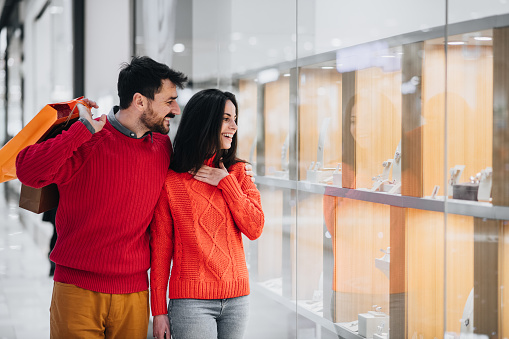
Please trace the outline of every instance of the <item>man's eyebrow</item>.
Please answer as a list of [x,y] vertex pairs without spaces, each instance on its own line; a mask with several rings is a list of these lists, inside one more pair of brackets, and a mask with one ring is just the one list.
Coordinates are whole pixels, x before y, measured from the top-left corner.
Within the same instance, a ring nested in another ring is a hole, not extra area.
[[165,101],[175,100],[179,97],[177,96],[173,97],[171,97]]

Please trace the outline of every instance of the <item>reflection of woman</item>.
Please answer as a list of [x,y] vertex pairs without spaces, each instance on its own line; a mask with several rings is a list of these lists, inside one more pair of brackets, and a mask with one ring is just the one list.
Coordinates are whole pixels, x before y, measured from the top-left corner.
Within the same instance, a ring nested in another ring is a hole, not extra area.
[[[171,334],[174,339],[187,338],[242,338],[247,322],[248,308],[249,280],[242,242],[242,233],[252,240],[261,236],[264,220],[259,192],[244,169],[244,161],[236,158],[237,104],[233,94],[212,89],[196,93],[186,105],[174,143],[175,153],[156,209],[151,227],[151,289],[152,313],[154,317],[154,336],[160,339]],[[166,294],[171,263],[171,277],[169,283],[169,303],[166,307]],[[194,177],[189,172],[197,173]]]
[[[342,173],[343,187],[354,189],[361,187],[367,187],[371,182],[370,178],[377,173],[381,160],[391,157],[395,143],[399,138],[393,138],[395,121],[400,121],[394,106],[386,96],[381,94],[370,96],[354,94],[348,101],[343,116],[343,131],[347,131],[343,136],[343,152]],[[339,281],[338,271],[352,272],[362,278],[365,273],[348,266],[348,259],[337,254],[341,250],[346,251],[339,248],[340,244],[358,241],[364,243],[363,239],[357,238],[342,239],[340,234],[345,235],[342,231],[352,226],[360,228],[365,226],[360,215],[346,212],[354,206],[359,206],[359,211],[352,213],[358,213],[363,210],[362,204],[351,200],[335,197],[335,188],[326,186],[323,202],[324,223],[332,239],[333,273],[331,305],[330,309],[332,321],[339,322],[352,321],[354,315],[368,310],[367,304],[372,305],[376,299],[379,305],[380,298],[372,290],[371,281]],[[355,263],[367,262],[361,250],[353,249],[352,256]],[[348,217],[355,217],[355,221],[349,222]],[[381,145],[379,140],[389,140]],[[375,107],[379,111],[374,111],[371,107]],[[337,224],[340,218],[343,224]],[[349,291],[361,291],[353,294]],[[373,232],[368,228],[365,232]],[[372,209],[365,212],[372,213]],[[366,237],[372,236],[366,233]]]

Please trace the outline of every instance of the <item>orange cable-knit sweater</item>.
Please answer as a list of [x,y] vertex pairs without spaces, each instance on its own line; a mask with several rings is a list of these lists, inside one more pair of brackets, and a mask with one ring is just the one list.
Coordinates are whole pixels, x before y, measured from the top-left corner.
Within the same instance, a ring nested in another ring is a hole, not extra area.
[[229,175],[222,179],[216,187],[196,180],[189,174],[169,171],[155,211],[151,226],[151,270],[150,274],[152,315],[167,314],[166,293],[172,260],[171,277],[169,283],[169,298],[220,299],[249,295],[249,280],[242,240],[242,233],[253,241],[261,235],[264,223],[264,216],[261,206],[260,194],[250,177],[245,174],[244,163],[237,163],[229,168]]

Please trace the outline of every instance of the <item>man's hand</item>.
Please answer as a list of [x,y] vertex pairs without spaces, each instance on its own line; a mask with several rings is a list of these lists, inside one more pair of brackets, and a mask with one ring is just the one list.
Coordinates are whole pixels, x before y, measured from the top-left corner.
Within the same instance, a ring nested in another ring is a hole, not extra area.
[[[162,314],[163,315],[158,315],[154,316],[153,323],[153,334],[154,338],[161,339],[170,339],[170,327],[169,322],[168,315]],[[165,336],[166,333],[166,338]]]
[[252,165],[250,164],[246,164],[245,167],[246,175],[250,176],[253,183],[254,181],[255,183],[254,172],[252,170]]
[[88,108],[84,105],[80,103],[77,104],[80,118],[83,118],[89,121],[91,125],[94,129],[96,133],[100,131],[102,129],[106,122],[106,115],[102,115],[99,120],[94,120],[92,116],[91,109],[92,108],[98,108],[98,105],[94,101],[85,98],[80,100],[90,107]]
[[217,186],[220,181],[229,174],[227,170],[222,162],[219,162],[220,168],[215,168],[204,165],[195,173],[191,173],[196,180],[204,182],[214,186]]

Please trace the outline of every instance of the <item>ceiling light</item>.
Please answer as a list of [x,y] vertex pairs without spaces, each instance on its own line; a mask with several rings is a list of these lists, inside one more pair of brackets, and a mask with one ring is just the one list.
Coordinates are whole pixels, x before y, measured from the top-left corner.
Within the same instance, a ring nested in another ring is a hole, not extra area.
[[481,41],[490,41],[493,39],[490,37],[486,37],[483,36],[479,37],[474,37],[474,40]]
[[180,53],[184,51],[185,49],[185,45],[180,43],[175,43],[173,47],[173,51],[176,53]]

